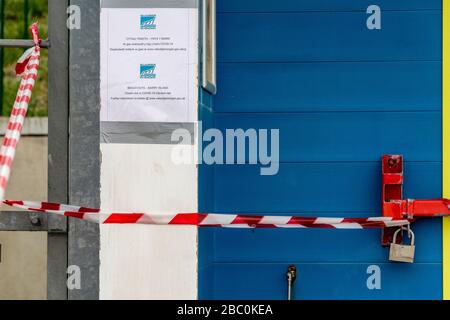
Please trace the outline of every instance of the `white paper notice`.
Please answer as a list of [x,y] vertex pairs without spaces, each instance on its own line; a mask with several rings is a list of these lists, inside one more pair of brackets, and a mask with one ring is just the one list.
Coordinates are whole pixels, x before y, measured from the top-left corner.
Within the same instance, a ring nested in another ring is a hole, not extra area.
[[198,60],[197,41],[197,10],[179,8],[131,9],[103,8],[101,22],[101,53],[102,57],[101,74],[102,103],[101,116],[101,121],[152,122],[193,122],[197,120],[197,64]]

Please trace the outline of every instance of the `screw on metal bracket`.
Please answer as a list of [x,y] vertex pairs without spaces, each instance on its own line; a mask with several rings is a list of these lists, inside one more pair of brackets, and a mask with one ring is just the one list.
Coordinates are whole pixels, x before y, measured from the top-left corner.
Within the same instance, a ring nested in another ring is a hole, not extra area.
[[394,157],[390,157],[388,161],[388,165],[391,169],[392,168],[398,165],[399,161],[399,159]]
[[29,215],[30,221],[33,226],[41,226],[41,220],[37,213],[30,213]]

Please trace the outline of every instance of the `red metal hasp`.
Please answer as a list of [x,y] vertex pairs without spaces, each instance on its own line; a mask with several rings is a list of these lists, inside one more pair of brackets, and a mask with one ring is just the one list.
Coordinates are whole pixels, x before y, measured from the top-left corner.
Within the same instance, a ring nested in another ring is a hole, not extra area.
[[[382,207],[383,217],[391,217],[395,219],[405,219],[412,220],[423,217],[437,217],[450,215],[450,200],[446,199],[422,200],[403,199],[403,175],[404,165],[403,156],[399,155],[384,155],[382,158]],[[393,240],[393,234],[398,228],[392,227],[382,229],[382,246],[388,246]],[[398,241],[402,241],[399,237]]]

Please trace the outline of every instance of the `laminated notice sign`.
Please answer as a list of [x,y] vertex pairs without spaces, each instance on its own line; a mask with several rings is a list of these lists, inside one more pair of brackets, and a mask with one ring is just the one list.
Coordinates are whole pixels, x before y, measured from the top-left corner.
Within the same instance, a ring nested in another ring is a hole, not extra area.
[[102,100],[101,121],[128,122],[192,122],[196,120],[197,86],[197,9],[191,8],[102,8],[101,21],[101,54],[102,58],[101,75]]

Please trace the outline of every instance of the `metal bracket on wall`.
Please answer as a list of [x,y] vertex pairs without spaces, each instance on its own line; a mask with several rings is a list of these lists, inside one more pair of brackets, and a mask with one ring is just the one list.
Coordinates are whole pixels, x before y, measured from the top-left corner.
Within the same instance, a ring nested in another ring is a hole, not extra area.
[[[399,155],[384,155],[382,158],[382,205],[383,217],[389,217],[397,219],[407,219],[412,221],[418,218],[425,217],[437,217],[445,215],[450,215],[450,199],[444,199],[422,200],[403,199],[404,163],[403,156]],[[389,246],[393,241],[393,235],[398,228],[384,228],[382,232],[382,246]],[[396,240],[401,241],[399,236]]]
[[11,211],[2,211],[0,214],[0,231],[48,231],[48,216],[39,213],[25,214],[23,212]]

